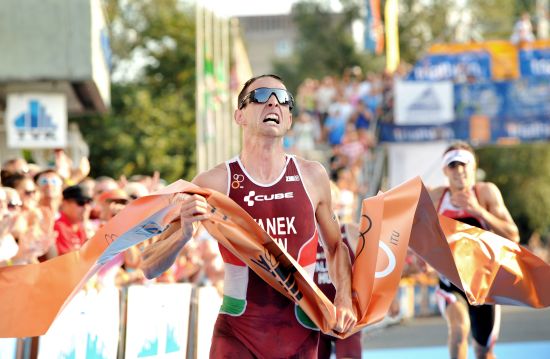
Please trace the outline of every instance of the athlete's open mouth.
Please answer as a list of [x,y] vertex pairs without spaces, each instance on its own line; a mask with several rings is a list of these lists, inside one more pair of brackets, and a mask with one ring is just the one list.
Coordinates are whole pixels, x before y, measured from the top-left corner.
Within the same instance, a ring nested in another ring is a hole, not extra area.
[[278,124],[280,123],[279,118],[276,114],[268,114],[264,119],[263,121],[264,123],[269,122],[276,122],[274,123]]

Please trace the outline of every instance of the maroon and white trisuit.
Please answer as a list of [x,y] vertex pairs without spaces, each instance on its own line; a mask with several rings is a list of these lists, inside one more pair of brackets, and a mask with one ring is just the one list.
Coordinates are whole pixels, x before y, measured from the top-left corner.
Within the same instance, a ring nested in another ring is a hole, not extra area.
[[[292,301],[275,290],[250,269],[246,264],[220,245],[221,254],[225,263],[225,273],[223,301],[215,326],[210,354],[210,358],[316,358],[319,331],[300,308]],[[289,254],[313,277],[318,241],[318,234],[315,219],[315,210],[303,182],[298,163],[294,156],[287,155],[285,167],[279,177],[271,183],[261,183],[255,180],[249,175],[238,157],[232,159],[226,162],[228,174],[228,196],[246,210],[262,228],[284,247]]]

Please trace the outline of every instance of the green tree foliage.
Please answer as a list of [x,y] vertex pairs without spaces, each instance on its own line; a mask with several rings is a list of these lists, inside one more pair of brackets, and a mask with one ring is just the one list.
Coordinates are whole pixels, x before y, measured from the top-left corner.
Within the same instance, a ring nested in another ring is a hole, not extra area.
[[486,180],[495,183],[501,190],[504,200],[519,228],[522,242],[527,241],[530,235],[536,231],[547,236],[550,229],[550,178],[550,144],[544,143],[534,143],[507,147],[497,146],[490,146],[476,151],[479,158],[479,165],[487,174]]
[[413,0],[401,0],[399,3],[399,24],[398,22],[400,54],[402,62],[413,64],[425,55],[430,46],[435,43],[445,43],[454,41],[454,30],[447,25],[448,14],[456,3],[454,0],[435,0],[428,2],[421,2]]
[[[84,136],[91,149],[92,176],[105,175],[115,176],[138,174],[152,174],[156,169],[168,182],[180,178],[191,179],[195,173],[195,26],[194,9],[182,6],[182,2],[175,0],[109,0],[105,2],[108,15],[113,55],[113,73],[119,74],[120,79],[113,81],[111,89],[112,105],[111,112],[105,115],[77,119]],[[145,63],[135,75],[135,63]],[[125,70],[130,73],[123,77]]]
[[[345,70],[355,66],[360,66],[365,72],[372,71],[382,72],[385,64],[385,59],[383,55],[377,56],[358,51],[352,38],[351,25],[354,20],[364,21],[364,0],[341,0],[342,12],[338,14],[331,12],[327,1],[303,0],[293,5],[292,16],[298,32],[296,50],[293,58],[289,61],[279,61],[274,63],[274,71],[282,76],[289,83],[289,88],[294,89],[307,77],[320,79],[326,75],[342,76]],[[446,23],[448,13],[454,4],[454,0],[433,0],[428,3],[411,0],[399,0],[399,31],[401,59],[407,63],[414,63],[425,54],[430,45],[436,42],[447,42],[452,41],[453,33]],[[381,16],[384,16],[384,1],[381,1]]]
[[274,63],[274,72],[281,75],[291,90],[295,90],[305,78],[321,78],[326,75],[332,75],[341,76],[346,69],[359,65],[364,68],[368,58],[356,50],[351,31],[351,23],[361,15],[357,1],[342,1],[343,9],[339,14],[333,13],[326,2],[306,0],[298,2],[293,6],[291,14],[297,30],[296,49],[293,58],[289,61],[281,61]]
[[482,35],[485,40],[507,40],[511,35],[516,17],[516,7],[517,0],[469,0],[469,7],[471,10],[474,18],[474,22],[480,30]]

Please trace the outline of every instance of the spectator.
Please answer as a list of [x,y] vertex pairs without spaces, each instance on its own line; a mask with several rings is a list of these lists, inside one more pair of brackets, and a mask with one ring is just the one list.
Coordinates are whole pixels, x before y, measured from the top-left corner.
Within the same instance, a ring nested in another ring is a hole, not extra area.
[[374,114],[365,103],[365,102],[362,98],[357,104],[354,112],[351,117],[351,122],[354,123],[357,130],[362,131],[367,131],[369,128],[371,123],[374,119]]
[[[98,199],[101,194],[105,192],[119,188],[118,184],[113,178],[106,176],[101,176],[96,178],[94,187],[93,188],[93,202],[91,211],[90,218],[95,221],[99,219],[101,211],[100,202]],[[100,226],[98,223],[96,227]]]
[[39,205],[50,209],[57,219],[62,199],[63,179],[54,169],[48,169],[38,173],[34,178],[39,190]]
[[78,183],[88,176],[90,169],[90,165],[89,161],[87,157],[82,157],[77,168],[73,168],[73,163],[71,159],[67,155],[63,149],[55,149],[55,162],[56,170],[60,176],[64,179],[66,185],[73,185]]
[[309,159],[311,158],[310,154],[315,148],[315,139],[318,138],[319,129],[313,121],[311,113],[303,112],[298,116],[298,120],[294,123],[293,127],[293,131],[295,142],[294,146],[296,153]]
[[326,76],[323,80],[321,84],[318,88],[316,94],[316,99],[317,109],[319,113],[321,124],[325,124],[323,123],[328,115],[329,107],[332,103],[336,95],[336,88],[334,79],[330,76]]
[[79,249],[84,244],[87,239],[87,235],[84,222],[88,219],[91,207],[92,198],[82,190],[81,186],[75,185],[66,188],[63,192],[63,200],[60,209],[60,217],[56,220],[54,228],[57,233],[56,243],[59,256],[60,255]]
[[354,218],[358,203],[358,191],[357,184],[351,169],[345,167],[338,170],[337,175],[336,184],[340,191],[339,190],[340,197],[333,200],[339,203],[335,206],[340,209],[337,213],[342,223],[358,222],[356,218]]
[[28,164],[26,160],[22,158],[14,158],[4,162],[0,171],[0,175],[1,181],[3,186],[7,186],[5,182],[5,179],[15,174],[25,174],[29,173],[29,168]]
[[297,91],[297,95],[296,99],[298,108],[300,112],[307,112],[311,114],[316,113],[316,107],[315,98],[318,85],[318,82],[315,80],[307,77],[299,87]]
[[98,198],[98,202],[101,209],[100,218],[102,224],[107,222],[121,211],[127,205],[130,200],[130,198],[124,190],[118,188],[102,193]]
[[326,134],[327,141],[330,146],[336,146],[341,144],[345,132],[347,121],[336,108],[332,111],[328,116],[324,125],[324,131]]
[[20,259],[25,263],[36,263],[39,256],[47,255],[40,260],[44,260],[56,256],[54,242],[55,236],[53,232],[54,215],[50,209],[43,207],[38,207],[39,194],[35,184],[31,177],[27,174],[17,173],[5,179],[5,183],[10,187],[16,190],[21,200],[21,207],[13,230],[13,234],[17,241],[21,251]]
[[521,16],[519,20],[515,23],[512,34],[510,40],[513,44],[517,45],[521,45],[525,43],[529,43],[534,41],[535,39],[529,13],[525,12]]
[[149,195],[149,191],[147,187],[143,183],[139,182],[129,182],[125,185],[124,189],[128,196],[130,200],[134,200],[141,197],[148,195]]
[[339,153],[344,157],[344,162],[346,166],[353,169],[361,167],[362,154],[363,156],[365,152],[365,148],[360,140],[358,132],[353,124],[349,123],[347,126],[346,130]]
[[8,197],[4,188],[0,187],[0,266],[4,266],[13,264],[13,259],[17,254],[19,250],[18,246],[11,232],[12,232],[15,222],[15,213],[10,208],[10,203]]

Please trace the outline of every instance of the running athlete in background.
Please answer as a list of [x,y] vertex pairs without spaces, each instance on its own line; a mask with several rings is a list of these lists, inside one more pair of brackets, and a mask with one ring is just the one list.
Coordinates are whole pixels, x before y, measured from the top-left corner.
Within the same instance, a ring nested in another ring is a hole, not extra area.
[[[443,169],[450,186],[431,189],[430,194],[438,213],[460,221],[495,233],[512,241],[519,242],[518,230],[510,214],[505,205],[500,191],[492,182],[476,182],[476,161],[473,148],[464,142],[458,142],[448,147],[443,156]],[[494,345],[498,336],[500,321],[500,307],[496,305],[489,305],[473,306],[469,304],[464,293],[440,274],[439,289],[437,293],[440,308],[447,322],[449,337],[448,342],[451,358],[466,358],[468,349],[468,336],[471,327],[476,358],[494,358]]]
[[[279,77],[272,75],[263,75],[248,80],[238,97],[238,108],[234,114],[235,122],[244,129],[241,155],[196,176],[193,182],[199,186],[213,189],[226,194],[239,204],[313,276],[319,229],[324,239],[330,276],[336,287],[335,305],[337,312],[335,331],[346,332],[356,324],[351,297],[351,266],[348,247],[342,242],[338,222],[332,210],[328,175],[321,164],[285,154],[283,148],[283,136],[291,128],[294,100]],[[214,330],[210,354],[210,358],[316,358],[319,332],[293,302],[272,288],[225,248],[220,247],[225,264],[224,297]],[[192,235],[200,221],[208,217],[206,200],[200,195],[179,194],[174,198],[181,203],[181,236],[176,240],[160,241],[144,250],[142,268],[148,278],[155,277],[170,267],[183,245]]]
[[[360,331],[345,339],[341,339],[322,333],[320,335],[318,351],[318,359],[329,359],[333,351],[333,347],[337,359],[342,359],[346,358],[353,359],[361,359],[362,355],[361,333]],[[317,250],[314,281],[324,294],[333,302],[336,292],[328,272],[323,238],[320,236]],[[353,264],[359,235],[359,226],[355,223],[341,223],[340,228],[343,242],[348,248],[351,260]],[[331,191],[331,196],[333,200],[338,199],[340,190],[336,184],[330,181]],[[336,212],[337,203],[333,202],[333,208]]]

